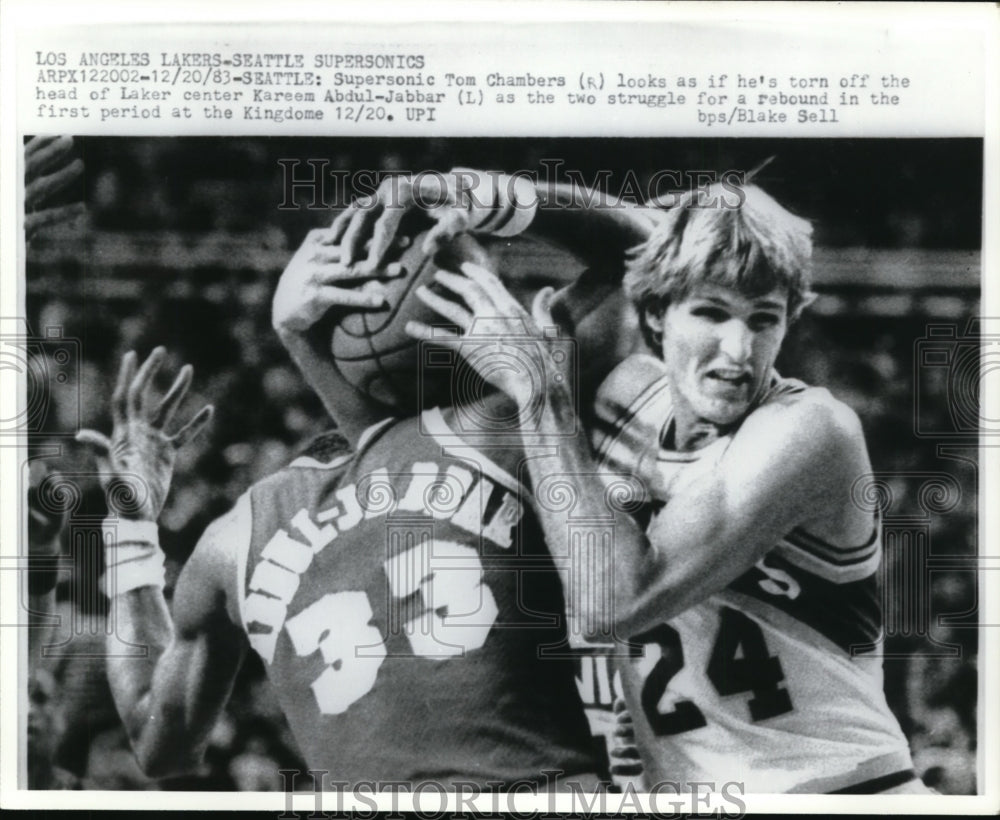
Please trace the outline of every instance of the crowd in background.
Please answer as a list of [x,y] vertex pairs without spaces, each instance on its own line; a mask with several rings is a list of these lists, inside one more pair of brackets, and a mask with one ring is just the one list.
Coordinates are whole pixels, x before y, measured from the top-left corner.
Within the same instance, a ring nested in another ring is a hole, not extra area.
[[[90,454],[63,435],[80,427],[110,430],[108,400],[122,354],[163,344],[169,350],[160,385],[163,389],[184,362],[195,365],[195,378],[186,408],[216,405],[211,429],[180,451],[170,496],[160,518],[161,543],[168,557],[168,589],[207,524],[230,507],[247,487],[281,467],[330,421],[291,363],[270,327],[270,296],[281,267],[213,265],[211,253],[198,255],[199,243],[218,248],[217,236],[238,237],[269,260],[287,259],[309,228],[324,224],[331,214],[308,208],[279,209],[286,179],[277,158],[322,156],[323,141],[79,140],[86,171],[83,184],[87,215],[40,238],[28,258],[27,319],[37,334],[54,327],[79,343],[80,355],[66,382],[54,383],[55,364],[43,362],[32,388],[46,394],[33,454],[55,443],[63,449],[49,468],[67,476],[94,472]],[[108,601],[96,592],[101,566],[98,543],[89,537],[105,512],[99,482],[83,477],[63,535],[65,554],[73,559],[57,586],[59,625],[53,631],[38,704],[51,719],[47,759],[86,789],[283,789],[282,769],[305,769],[260,664],[250,656],[223,719],[215,726],[202,770],[189,776],[152,784],[138,770],[115,712],[100,656],[108,629]],[[931,317],[841,313],[808,316],[792,331],[779,364],[783,374],[825,386],[860,413],[885,502],[886,532],[921,534],[934,556],[973,556],[977,549],[975,454],[943,462],[934,440],[915,438],[914,397],[918,386],[926,395],[921,423],[936,431],[952,424],[948,375],[920,369],[914,347]],[[911,742],[918,771],[930,785],[945,793],[974,793],[977,705],[976,574],[959,567],[927,575],[931,618],[922,627],[889,629],[876,650],[885,654],[886,694]],[[819,245],[948,248],[979,247],[978,228],[966,224],[969,193],[959,172],[932,207],[905,198],[927,153],[944,150],[932,140],[900,158],[895,204],[875,203],[857,189],[866,163],[885,162],[884,145],[825,143],[831,157],[854,153],[853,177],[812,164],[813,188],[791,171],[807,148],[791,144],[768,190],[815,220]],[[420,140],[389,151],[383,141],[325,145],[332,167],[389,169],[473,165],[502,168],[525,167],[557,150],[571,169],[575,151],[601,156],[601,146],[571,143],[543,147],[515,141],[479,141],[458,147],[451,141]],[[92,248],[88,236],[139,233],[154,252],[149,270],[96,254],[82,259],[64,249]],[[678,167],[725,167],[732,148],[689,140],[677,144]],[[956,478],[947,501],[924,499],[926,479],[945,471]],[[650,170],[659,160],[645,141],[638,141],[628,160]],[[887,551],[885,578],[894,575],[901,552]],[[758,158],[769,146],[749,144],[743,150]],[[942,626],[936,614],[963,614]],[[124,281],[137,287],[113,290]]]

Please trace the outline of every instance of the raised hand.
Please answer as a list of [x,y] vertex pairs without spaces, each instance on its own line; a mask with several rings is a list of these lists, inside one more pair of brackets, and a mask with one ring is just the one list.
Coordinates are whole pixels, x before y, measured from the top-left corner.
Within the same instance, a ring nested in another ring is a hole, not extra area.
[[423,252],[432,254],[457,235],[470,229],[471,212],[461,193],[454,174],[425,173],[413,177],[401,175],[384,178],[374,195],[360,199],[337,217],[331,227],[332,242],[341,244],[341,263],[347,266],[358,265],[359,269],[370,274],[383,265],[405,215],[415,209],[423,210],[434,222],[423,244]]
[[[272,325],[279,335],[301,334],[309,330],[333,307],[358,308],[378,308],[384,303],[385,293],[381,284],[370,277],[371,273],[359,268],[352,268],[343,261],[344,253],[338,242],[342,233],[340,229],[331,227],[311,231],[288,264],[279,281],[272,304]],[[403,269],[396,264],[388,266],[386,273],[390,276],[399,275]],[[337,221],[349,212],[345,211]]]
[[151,400],[150,385],[165,356],[165,348],[157,347],[137,371],[135,352],[129,352],[123,357],[115,390],[111,398],[113,429],[110,438],[95,430],[82,430],[76,435],[77,440],[94,446],[110,481],[118,480],[132,485],[134,502],[119,511],[122,517],[139,520],[155,521],[164,505],[171,481],[177,450],[199,433],[213,416],[213,406],[205,406],[173,435],[167,434],[166,429],[189,389],[193,371],[190,365],[184,366],[165,395],[156,404]]
[[521,411],[526,410],[548,393],[571,390],[565,359],[565,339],[560,346],[548,331],[557,325],[549,311],[550,287],[539,293],[534,302],[533,315],[525,310],[509,292],[495,274],[473,263],[464,263],[461,268],[463,275],[440,270],[435,273],[435,280],[465,304],[441,296],[422,286],[415,291],[421,300],[448,321],[462,329],[457,333],[415,321],[407,322],[406,332],[413,337],[449,347],[459,352],[484,380],[503,391],[514,400]]

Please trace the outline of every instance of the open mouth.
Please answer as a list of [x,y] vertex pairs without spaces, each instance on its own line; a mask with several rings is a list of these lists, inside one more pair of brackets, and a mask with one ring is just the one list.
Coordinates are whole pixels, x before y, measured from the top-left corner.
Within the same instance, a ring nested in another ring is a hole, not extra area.
[[706,377],[709,378],[723,386],[738,388],[749,385],[751,380],[751,374],[747,371],[732,369],[713,369],[706,372]]

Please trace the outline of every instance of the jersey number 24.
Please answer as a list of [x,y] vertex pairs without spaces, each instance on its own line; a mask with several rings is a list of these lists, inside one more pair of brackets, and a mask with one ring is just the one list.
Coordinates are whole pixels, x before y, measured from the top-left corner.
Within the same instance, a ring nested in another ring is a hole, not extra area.
[[[723,607],[720,612],[720,626],[705,673],[720,696],[751,692],[754,696],[747,702],[752,721],[768,719],[790,711],[794,708],[787,690],[778,685],[785,679],[779,658],[770,655],[761,629],[755,622],[735,609]],[[703,713],[692,700],[677,700],[670,712],[661,712],[658,705],[671,680],[683,667],[685,662],[679,633],[667,624],[662,624],[634,638],[637,643],[660,645],[661,656],[643,683],[641,698],[644,714],[655,735],[672,735],[704,727],[706,723]]]

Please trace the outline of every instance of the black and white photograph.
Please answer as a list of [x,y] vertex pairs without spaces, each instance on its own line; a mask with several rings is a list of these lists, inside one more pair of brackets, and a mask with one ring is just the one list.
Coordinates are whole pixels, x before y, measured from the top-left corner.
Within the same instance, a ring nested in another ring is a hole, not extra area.
[[981,140],[425,139],[57,138],[26,138],[30,225],[26,281],[31,447],[26,465],[31,566],[21,603],[32,615],[26,757],[30,789],[261,791],[312,788],[310,770],[332,791],[370,782],[425,789],[650,790],[685,796],[692,782],[711,782],[735,812],[746,794],[977,793],[978,511],[979,352],[988,329],[979,322],[983,144]]
[[447,812],[745,816],[759,812],[996,812],[998,796],[996,496],[1000,311],[996,291],[1000,66],[1000,12],[975,3],[958,11],[850,4],[719,4],[512,3],[264,7],[251,2],[231,19],[218,8],[80,7],[12,0],[0,19],[0,264],[0,531],[0,702],[0,803],[6,809],[243,809],[283,817],[385,812],[439,818]]

